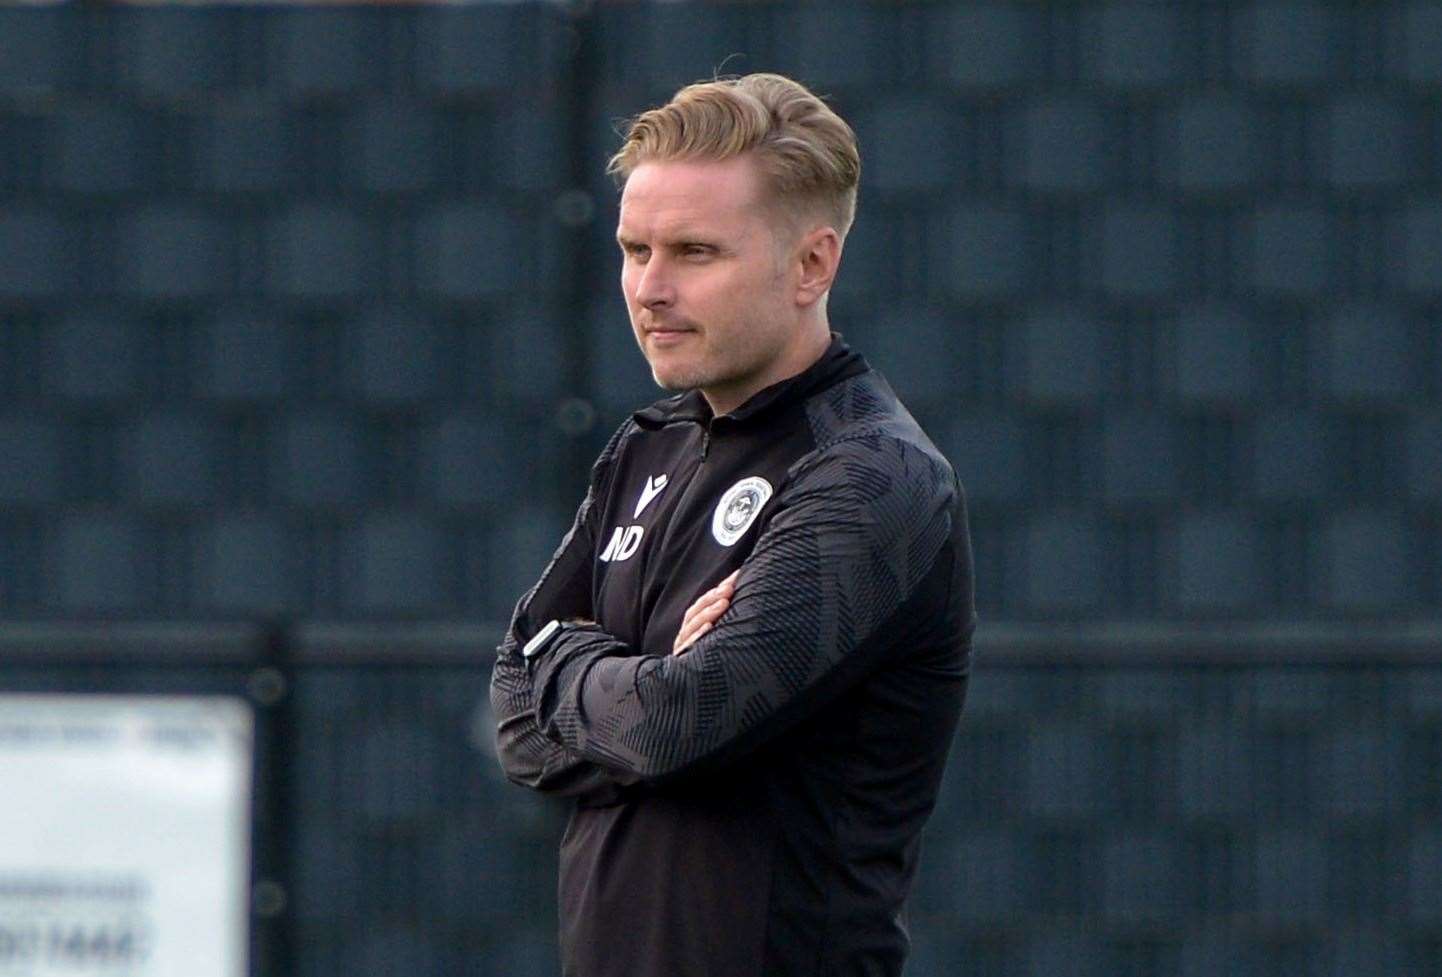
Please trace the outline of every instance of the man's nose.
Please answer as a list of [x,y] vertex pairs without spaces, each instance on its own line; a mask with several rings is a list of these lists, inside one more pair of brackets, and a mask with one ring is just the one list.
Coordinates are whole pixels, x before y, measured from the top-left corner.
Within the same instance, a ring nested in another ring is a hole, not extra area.
[[653,255],[644,267],[637,283],[636,296],[638,303],[647,308],[663,307],[673,304],[675,299],[675,292],[665,267],[665,262]]

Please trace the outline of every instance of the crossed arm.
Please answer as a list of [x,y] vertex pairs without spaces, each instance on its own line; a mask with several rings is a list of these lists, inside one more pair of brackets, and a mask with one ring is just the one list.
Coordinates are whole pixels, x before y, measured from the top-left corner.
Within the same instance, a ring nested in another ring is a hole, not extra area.
[[[502,765],[511,781],[560,796],[588,794],[600,795],[612,792],[617,785],[630,782],[636,778],[617,778],[615,773],[588,761],[542,735],[535,725],[533,696],[530,677],[514,652],[518,641],[513,624],[497,660],[492,685],[493,711],[499,718],[497,743]],[[673,644],[673,654],[682,654],[724,614],[733,595],[737,571],[703,594],[687,609]]]
[[[658,779],[751,751],[856,683],[909,628],[908,602],[950,538],[955,497],[951,474],[909,445],[887,440],[830,451],[807,466],[777,498],[769,524],[737,577],[697,599],[672,646],[684,654],[643,656],[596,625],[567,629],[527,668],[516,652],[516,627],[501,648],[492,690],[503,764],[512,780],[543,790],[569,793]],[[535,598],[581,590],[565,582],[567,569],[589,582],[591,546],[576,546],[577,528],[567,540],[585,561],[567,558],[567,545],[518,610],[518,620],[537,605]],[[553,599],[527,622],[529,631],[551,617],[590,617],[588,606]]]

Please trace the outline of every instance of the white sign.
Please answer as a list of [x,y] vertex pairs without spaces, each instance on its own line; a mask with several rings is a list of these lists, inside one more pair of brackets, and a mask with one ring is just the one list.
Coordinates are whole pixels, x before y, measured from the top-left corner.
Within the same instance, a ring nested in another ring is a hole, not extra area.
[[182,697],[0,694],[0,977],[244,977],[247,971],[253,713],[244,699],[218,696]]

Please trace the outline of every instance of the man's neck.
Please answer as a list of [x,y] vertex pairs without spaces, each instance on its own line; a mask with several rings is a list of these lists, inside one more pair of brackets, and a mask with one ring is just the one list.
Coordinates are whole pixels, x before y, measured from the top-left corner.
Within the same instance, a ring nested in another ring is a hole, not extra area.
[[821,320],[818,328],[814,325],[807,328],[804,337],[798,337],[798,342],[760,374],[734,386],[700,390],[711,408],[713,416],[720,416],[735,410],[760,391],[802,373],[816,363],[825,353],[831,342],[831,334],[827,321]]

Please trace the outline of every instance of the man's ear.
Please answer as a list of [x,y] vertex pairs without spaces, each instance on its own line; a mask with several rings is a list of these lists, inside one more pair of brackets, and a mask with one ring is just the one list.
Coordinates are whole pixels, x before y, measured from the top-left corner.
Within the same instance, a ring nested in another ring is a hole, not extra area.
[[800,265],[800,276],[797,286],[796,301],[799,306],[808,307],[821,300],[829,291],[838,269],[842,250],[842,242],[834,229],[826,224],[805,234],[798,243],[795,253]]

